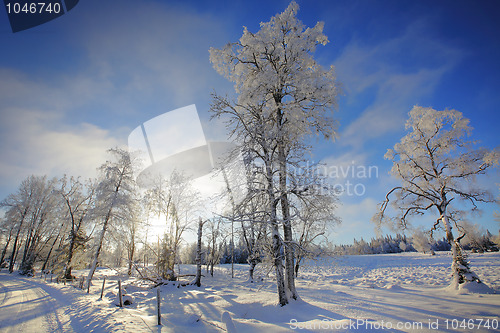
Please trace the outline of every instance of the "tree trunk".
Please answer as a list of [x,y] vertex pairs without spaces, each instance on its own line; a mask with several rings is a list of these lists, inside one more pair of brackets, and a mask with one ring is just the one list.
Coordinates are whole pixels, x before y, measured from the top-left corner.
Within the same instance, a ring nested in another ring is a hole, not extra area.
[[281,240],[279,235],[279,231],[277,223],[272,224],[272,243],[273,253],[274,259],[273,257],[273,262],[275,269],[276,279],[278,292],[279,302],[281,306],[288,304],[288,298],[286,290],[284,274],[283,273],[283,262],[281,254],[282,247],[281,244]]
[[272,248],[273,264],[275,271],[278,294],[279,304],[282,306],[288,304],[288,297],[286,289],[283,270],[282,247],[282,241],[280,237],[279,227],[277,219],[277,203],[275,199],[274,192],[273,174],[270,165],[266,165],[267,190],[268,194],[269,208],[272,239]]
[[285,122],[283,110],[279,106],[282,102],[283,95],[279,92],[274,95],[275,102],[278,107],[276,111],[278,127],[280,130],[280,134],[278,138],[278,152],[279,174],[279,182],[280,198],[283,221],[284,244],[285,264],[285,273],[287,289],[290,297],[297,299],[298,297],[295,286],[293,235],[292,229],[289,203],[287,193],[287,156],[285,140],[281,133]]
[[283,212],[284,219],[283,223],[284,235],[285,273],[287,283],[287,287],[291,297],[296,300],[298,297],[295,286],[295,259],[293,243],[293,236],[290,218],[288,208],[288,204],[287,199],[285,199],[287,208],[288,215]]
[[23,223],[24,222],[25,214],[24,214],[22,218],[18,229],[16,235],[14,242],[12,251],[9,264],[9,273],[12,273],[16,259],[17,253],[17,247],[20,234]]
[[58,234],[55,239],[51,246],[51,247],[45,260],[41,270],[43,271],[41,272],[45,271],[46,268],[52,252],[55,245],[59,237],[59,234]]
[[97,267],[99,255],[101,250],[104,238],[106,232],[112,216],[113,209],[117,199],[121,186],[123,179],[123,169],[118,183],[114,189],[113,193],[113,197],[111,202],[111,206],[109,207],[106,215],[104,220],[103,227],[100,237],[98,246],[95,255],[94,259],[87,278],[87,284],[86,289],[89,289],[90,287],[93,276]]
[[287,193],[287,170],[285,148],[282,143],[278,148],[279,152],[278,154],[280,170],[279,177],[279,183],[281,195],[280,198],[283,221],[284,242],[285,264],[285,273],[288,290],[291,298],[296,299],[298,298],[297,292],[295,287],[294,254],[294,246],[289,203]]
[[201,287],[201,278],[202,262],[201,258],[202,252],[202,235],[203,223],[201,217],[199,219],[198,231],[197,248],[197,253],[196,258],[197,268],[195,280],[193,283],[194,284],[199,287]]
[[177,281],[177,277],[175,274],[175,265],[177,258],[178,248],[179,230],[179,221],[177,216],[176,220],[176,224],[175,229],[176,227],[175,237],[173,240],[173,246],[171,259],[170,263],[171,267],[171,281]]
[[[31,226],[28,234],[26,237],[25,245],[24,246],[23,257],[21,262],[21,266],[24,266],[29,252],[28,250],[31,244],[32,238],[32,231],[33,233],[32,226]],[[33,222],[32,223],[33,225]]]
[[4,262],[5,256],[9,245],[12,237],[12,228],[9,233],[9,236],[6,243],[1,255],[0,262],[0,271],[2,266],[2,265]]
[[133,223],[131,232],[130,242],[127,253],[128,253],[128,269],[127,273],[130,277],[132,273],[133,262],[135,253],[135,220],[131,222]]
[[22,275],[32,275],[33,273],[34,253],[33,254],[31,250],[32,248],[32,242],[34,241],[32,237],[32,231],[30,231],[30,232],[26,239],[23,254],[23,258],[19,267],[19,273]]
[[87,284],[86,288],[89,289],[91,284],[91,281],[97,267],[99,255],[101,250],[106,230],[107,230],[109,219],[111,214],[111,210],[110,210],[103,226],[99,240],[98,246],[95,253],[93,262],[90,269],[87,279]]
[[479,278],[470,268],[466,255],[463,251],[458,241],[453,236],[450,223],[446,214],[446,208],[441,215],[441,219],[445,227],[446,234],[447,240],[451,246],[452,250],[452,283],[456,288],[461,284],[468,282],[474,282],[481,283]]
[[73,231],[72,232],[71,238],[70,240],[70,244],[68,252],[68,256],[67,260],[66,267],[64,274],[64,279],[68,280],[72,280],[72,268],[71,263],[73,255],[75,242],[75,235]]
[[36,257],[35,253],[30,251],[25,257],[24,261],[21,264],[19,271],[21,275],[33,276],[34,275],[34,271],[33,267]]
[[254,274],[255,268],[257,264],[258,263],[254,260],[251,260],[249,264],[250,264],[249,271],[249,280],[252,284],[254,281]]
[[129,277],[132,273],[133,260],[135,249],[135,245],[133,242],[131,246],[132,247],[129,252],[129,256],[128,269],[127,273]]

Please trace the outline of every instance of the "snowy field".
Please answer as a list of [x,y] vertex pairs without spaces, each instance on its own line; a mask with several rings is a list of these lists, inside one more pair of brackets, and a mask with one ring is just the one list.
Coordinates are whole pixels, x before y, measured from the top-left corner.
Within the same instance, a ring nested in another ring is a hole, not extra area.
[[[472,267],[484,282],[494,289],[498,294],[461,294],[446,288],[449,283],[451,257],[449,253],[439,253],[435,256],[412,253],[379,255],[347,256],[313,262],[301,269],[297,283],[301,300],[282,308],[277,305],[276,287],[268,273],[269,269],[260,268],[255,275],[263,279],[256,283],[247,282],[247,265],[235,265],[235,279],[230,278],[230,264],[215,268],[215,276],[202,278],[202,288],[191,286],[177,288],[174,284],[161,286],[162,327],[156,325],[156,289],[150,289],[147,284],[110,269],[98,269],[90,294],[69,285],[58,284],[39,278],[26,278],[4,272],[0,272],[0,332],[213,332],[226,331],[226,323],[221,319],[227,311],[237,332],[342,331],[435,332],[461,331],[466,332],[497,332],[500,318],[500,253],[470,254]],[[117,279],[122,279],[122,284],[134,303],[123,308],[116,307]],[[194,273],[195,266],[180,266],[181,274]],[[103,276],[107,278],[103,300],[99,299]],[[85,271],[76,271],[77,276],[85,275]]]

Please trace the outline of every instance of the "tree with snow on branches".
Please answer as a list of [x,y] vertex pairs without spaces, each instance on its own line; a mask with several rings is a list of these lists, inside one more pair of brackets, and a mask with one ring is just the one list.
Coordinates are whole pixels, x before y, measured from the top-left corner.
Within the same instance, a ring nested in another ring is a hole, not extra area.
[[[466,211],[456,209],[470,206],[472,211],[478,209],[477,203],[493,202],[494,200],[490,193],[475,182],[477,176],[485,174],[491,167],[498,165],[500,153],[496,150],[476,147],[476,142],[468,140],[472,129],[469,124],[469,120],[456,110],[446,110],[438,111],[429,107],[415,106],[410,112],[406,127],[408,133],[391,149],[386,153],[385,158],[393,161],[392,174],[402,184],[390,190],[381,204],[379,212],[372,219],[380,226],[385,223],[405,229],[409,226],[409,219],[432,211],[437,212],[438,219],[428,229],[432,231],[442,227],[451,246],[453,255],[452,268],[452,286],[459,289],[468,283],[481,283],[480,279],[470,268],[465,254],[460,245],[460,240],[465,236],[462,232],[456,239],[453,233],[454,226],[460,232],[460,224]],[[388,217],[389,202],[397,213],[395,217]]]

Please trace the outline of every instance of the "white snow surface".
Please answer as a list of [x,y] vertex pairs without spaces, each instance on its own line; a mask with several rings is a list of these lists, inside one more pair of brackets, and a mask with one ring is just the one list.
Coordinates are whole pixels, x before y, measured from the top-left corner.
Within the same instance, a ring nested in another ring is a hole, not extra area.
[[[230,265],[222,265],[216,268],[213,278],[205,273],[201,288],[190,286],[178,287],[173,283],[161,286],[161,326],[157,326],[156,289],[151,289],[151,285],[134,277],[129,278],[120,270],[101,268],[97,270],[89,294],[71,285],[58,284],[47,275],[46,281],[38,275],[33,278],[22,277],[14,273],[0,272],[0,332],[240,332],[287,332],[291,331],[358,332],[384,331],[395,332],[435,332],[439,331],[488,332],[499,331],[500,309],[500,253],[470,254],[471,267],[494,294],[484,294],[485,290],[476,286],[458,290],[449,287],[451,279],[451,253],[439,253],[435,256],[413,253],[376,255],[346,256],[311,261],[300,269],[297,287],[301,300],[295,301],[284,307],[277,305],[276,287],[272,278],[272,269],[258,266],[255,274],[257,282],[248,282],[248,265],[235,265],[235,278],[231,279]],[[133,300],[132,304],[121,308],[116,305],[118,279],[122,280],[125,295]],[[193,274],[196,266],[180,265],[181,274]],[[99,299],[103,276],[107,276],[103,300]],[[73,272],[78,276],[85,276],[87,270]]]

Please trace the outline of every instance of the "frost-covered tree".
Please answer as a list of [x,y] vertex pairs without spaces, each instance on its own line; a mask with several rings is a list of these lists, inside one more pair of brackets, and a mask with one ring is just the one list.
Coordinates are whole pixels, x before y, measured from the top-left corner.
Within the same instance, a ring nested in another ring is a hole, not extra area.
[[[245,247],[246,253],[248,254],[247,259],[249,266],[249,282],[254,282],[254,274],[256,266],[263,261],[268,244],[268,224],[266,223],[267,213],[265,196],[261,195],[255,195],[255,191],[249,191],[249,195],[237,207],[237,220],[241,223],[240,228],[241,239]],[[231,256],[234,257],[234,252]]]
[[39,258],[42,252],[54,235],[54,231],[61,230],[55,224],[57,217],[55,213],[58,201],[54,193],[55,179],[49,179],[45,176],[38,176],[32,175],[23,180],[15,193],[8,196],[0,205],[7,209],[6,217],[10,223],[16,226],[15,236],[10,257],[9,272],[12,272],[19,252],[22,250],[22,257],[19,269],[19,273],[29,275],[33,274],[35,261]]
[[97,240],[94,254],[87,280],[87,288],[89,288],[94,273],[97,267],[104,240],[107,232],[110,228],[112,223],[117,223],[131,215],[130,209],[133,203],[133,193],[136,188],[133,173],[132,161],[129,152],[119,148],[114,148],[109,150],[111,158],[100,167],[101,176],[96,191],[96,203],[94,211],[95,218],[99,220],[101,228],[100,233]]
[[64,176],[60,181],[60,187],[57,191],[62,198],[63,209],[70,225],[70,233],[68,239],[69,243],[67,247],[67,257],[64,272],[64,279],[72,279],[72,262],[75,251],[79,248],[85,245],[88,239],[84,229],[85,225],[90,219],[90,213],[93,208],[95,196],[95,183],[89,180],[86,184],[82,183],[78,178]]
[[426,253],[433,255],[435,254],[432,248],[429,232],[426,232],[420,228],[413,231],[411,241],[412,239],[412,244],[415,249],[419,252]]
[[292,182],[298,182],[302,185],[295,185],[294,188],[308,188],[313,190],[301,191],[295,195],[291,201],[292,210],[294,214],[293,223],[296,242],[295,252],[295,266],[294,271],[296,276],[298,276],[299,267],[306,258],[316,258],[324,252],[321,246],[321,241],[325,240],[327,229],[340,223],[340,219],[335,216],[335,210],[337,206],[337,196],[331,188],[321,186],[325,181],[317,175],[306,172],[299,175],[296,174],[292,176]]
[[207,248],[206,253],[206,266],[207,274],[209,273],[213,278],[214,272],[214,266],[219,263],[221,258],[223,254],[223,246],[226,240],[228,234],[227,230],[224,230],[223,220],[221,217],[207,220],[206,235]]
[[484,230],[481,226],[468,221],[464,221],[460,226],[460,231],[463,235],[463,238],[461,240],[461,245],[466,249],[475,252],[483,253],[489,251],[498,251],[498,248],[494,242],[494,237],[488,230]]
[[[265,257],[267,251],[270,247],[268,234],[269,228],[268,221],[270,209],[268,204],[265,178],[252,163],[248,163],[245,168],[245,178],[239,173],[239,177],[244,179],[246,186],[245,196],[236,205],[233,194],[226,177],[227,191],[224,195],[228,196],[231,203],[231,212],[226,213],[231,222],[231,237],[224,246],[226,251],[222,256],[221,263],[230,262],[233,264],[243,257],[236,252],[244,253],[249,267],[249,282],[254,282],[254,272],[257,265],[262,262]],[[240,243],[245,249],[235,249],[234,238],[235,231],[239,235]],[[227,251],[228,243],[231,249]],[[251,161],[251,158],[247,158],[246,161]]]
[[22,236],[22,234],[26,228],[25,226],[28,222],[29,214],[34,204],[36,195],[37,193],[35,184],[37,177],[32,175],[21,182],[16,192],[11,194],[0,203],[1,207],[7,210],[6,214],[7,222],[15,227],[15,234],[9,259],[9,273],[13,272],[14,267],[17,257]]
[[157,267],[162,279],[167,279],[173,281],[177,279],[174,268],[179,256],[179,250],[183,235],[193,221],[190,218],[198,203],[197,194],[192,187],[189,178],[177,172],[173,172],[167,180],[162,177],[157,177],[153,182],[151,187],[145,192],[145,199],[153,214],[165,219],[165,226],[162,243],[162,246],[157,263]]
[[137,255],[136,250],[137,250],[136,243],[138,242],[140,230],[142,229],[142,225],[141,221],[143,212],[140,205],[141,202],[138,189],[135,189],[131,194],[131,196],[127,210],[127,215],[121,217],[121,223],[112,226],[113,236],[115,242],[118,246],[123,247],[124,252],[126,253],[127,265],[127,275],[131,275],[135,259]]
[[[393,162],[392,175],[400,181],[401,185],[390,190],[373,220],[377,223],[388,222],[403,228],[407,228],[410,217],[432,211],[437,213],[438,219],[428,227],[433,230],[443,227],[448,241],[452,247],[453,259],[452,265],[453,277],[452,283],[456,286],[470,281],[481,282],[471,270],[459,242],[454,236],[452,230],[454,226],[458,228],[462,214],[456,207],[464,208],[469,204],[472,210],[476,210],[478,202],[492,202],[492,196],[475,182],[476,176],[484,174],[491,166],[498,165],[499,157],[498,151],[475,147],[475,142],[468,140],[471,130],[468,119],[456,110],[437,111],[431,108],[415,106],[410,112],[406,127],[408,134],[398,143],[386,153],[385,157]],[[390,202],[397,213],[396,217],[391,218],[387,217],[387,208]]]
[[[259,32],[253,33],[244,28],[243,34],[238,42],[230,43],[221,49],[210,48],[210,60],[217,72],[223,75],[233,83],[238,96],[235,101],[216,95],[211,109],[215,117],[222,117],[228,120],[227,125],[233,136],[245,152],[250,152],[263,166],[263,175],[266,181],[268,219],[272,235],[273,258],[276,276],[279,301],[280,305],[287,305],[289,298],[298,299],[295,287],[294,264],[294,245],[290,204],[289,169],[291,165],[296,164],[309,149],[305,143],[310,136],[318,134],[331,139],[335,134],[335,124],[332,118],[332,111],[336,105],[338,90],[333,66],[325,69],[313,59],[313,54],[317,46],[326,44],[329,40],[323,33],[323,22],[318,22],[313,28],[306,28],[297,17],[298,6],[296,2],[292,2],[285,11],[271,18],[269,22],[261,23]],[[284,268],[282,254],[284,252]]]
[[49,238],[57,227],[54,223],[57,218],[55,214],[58,203],[58,199],[54,194],[56,179],[52,179],[48,180],[45,176],[34,178],[34,183],[36,194],[29,220],[27,225],[22,261],[20,267],[20,273],[31,275],[34,271],[35,260],[39,257],[41,250]]
[[8,219],[6,218],[0,218],[0,233],[2,236],[4,243],[2,252],[0,256],[0,271],[4,266],[4,259],[5,261],[7,251],[11,241],[14,234],[16,225],[13,223],[9,223]]

